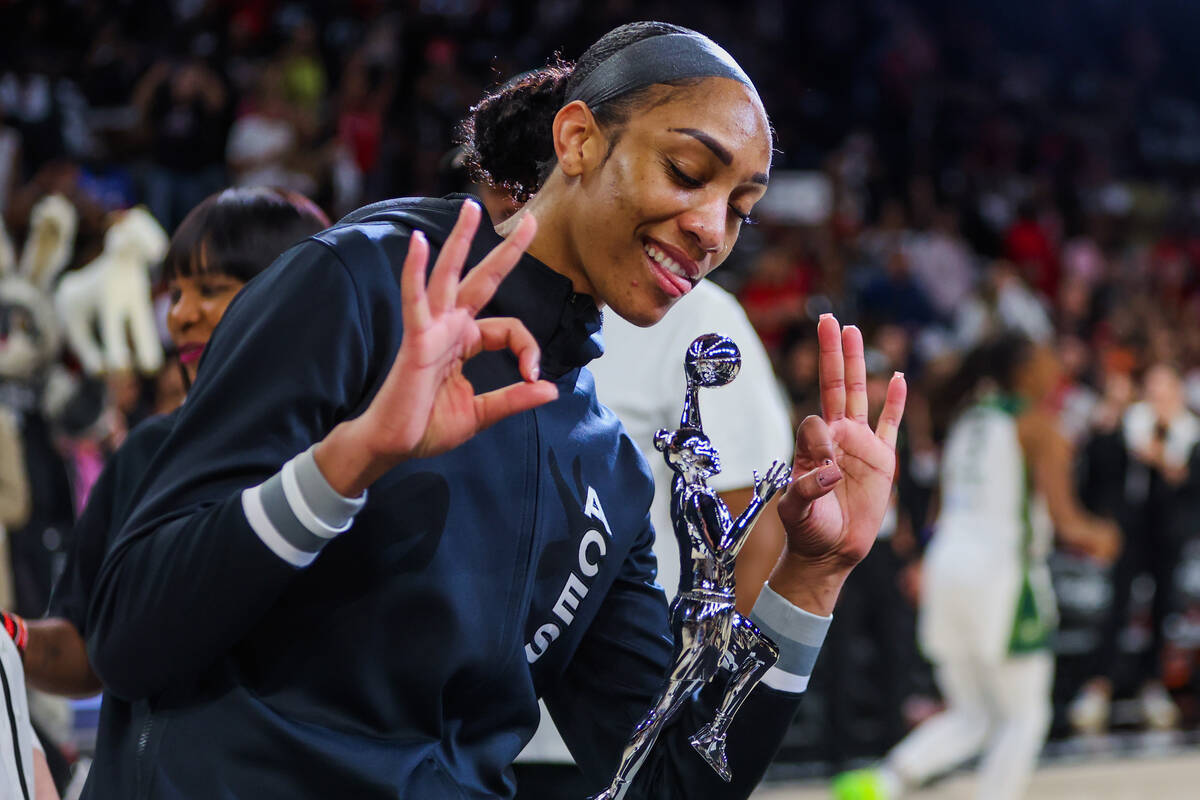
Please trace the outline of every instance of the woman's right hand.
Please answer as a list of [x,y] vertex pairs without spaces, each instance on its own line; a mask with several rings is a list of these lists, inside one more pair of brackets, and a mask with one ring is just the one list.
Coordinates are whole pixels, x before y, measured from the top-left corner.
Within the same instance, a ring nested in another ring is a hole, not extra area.
[[[401,278],[404,332],[399,351],[386,379],[363,415],[339,424],[314,451],[315,462],[332,487],[344,496],[357,496],[384,473],[405,460],[433,456],[457,447],[480,431],[502,419],[557,399],[557,387],[539,379],[540,347],[521,321],[511,318],[475,319],[533,239],[538,224],[532,215],[525,215],[513,233],[460,281],[461,272],[482,214],[477,204],[467,201],[426,282],[428,243],[419,230],[412,234]],[[461,370],[464,362],[483,350],[509,349],[517,356],[523,382],[478,395]]]

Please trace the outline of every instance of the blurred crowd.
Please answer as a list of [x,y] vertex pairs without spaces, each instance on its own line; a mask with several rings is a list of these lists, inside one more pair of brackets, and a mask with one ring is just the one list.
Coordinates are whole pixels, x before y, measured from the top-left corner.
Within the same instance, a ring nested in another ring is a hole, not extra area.
[[[305,193],[336,218],[368,201],[462,188],[447,158],[466,108],[488,87],[560,53],[568,59],[613,25],[637,18],[660,18],[713,34],[756,78],[778,135],[771,191],[718,280],[737,295],[770,352],[797,419],[817,410],[815,319],[827,310],[864,329],[872,379],[905,371],[911,387],[894,512],[846,602],[787,757],[843,762],[880,753],[937,704],[912,636],[921,549],[932,532],[941,438],[948,422],[937,398],[965,351],[997,330],[1016,330],[1055,348],[1061,372],[1050,402],[1076,452],[1079,490],[1090,509],[1120,522],[1125,547],[1111,565],[1065,550],[1054,559],[1060,607],[1057,733],[1099,731],[1107,725],[1168,728],[1200,725],[1200,359],[1200,72],[1184,33],[1197,22],[1186,4],[970,0],[754,0],[738,4],[560,0],[355,0],[348,2],[257,0],[0,0],[0,214],[13,242],[28,239],[34,205],[49,193],[67,197],[79,216],[68,271],[96,260],[116,213],[143,203],[168,234],[200,199],[227,185],[275,185]],[[183,397],[176,363],[155,374],[108,373],[95,389],[90,411],[48,419],[61,465],[29,464],[30,485],[54,482],[61,507],[40,516],[35,584],[45,585],[90,480],[126,429]],[[7,403],[29,384],[0,365],[0,401]],[[17,610],[37,617],[45,589],[17,597]],[[18,542],[29,513],[2,520]],[[59,360],[79,373],[78,356],[68,351]],[[17,400],[18,423],[33,418]]]

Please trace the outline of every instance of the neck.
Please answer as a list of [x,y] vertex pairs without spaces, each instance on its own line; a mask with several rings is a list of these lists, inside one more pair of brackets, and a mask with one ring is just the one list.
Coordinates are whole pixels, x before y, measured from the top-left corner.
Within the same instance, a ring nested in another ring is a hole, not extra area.
[[506,237],[514,230],[524,215],[533,215],[538,221],[538,231],[526,252],[548,267],[571,280],[575,292],[595,296],[595,292],[582,267],[582,260],[569,235],[570,206],[564,196],[561,176],[555,171],[542,188],[512,217],[496,226],[495,230],[501,236]]

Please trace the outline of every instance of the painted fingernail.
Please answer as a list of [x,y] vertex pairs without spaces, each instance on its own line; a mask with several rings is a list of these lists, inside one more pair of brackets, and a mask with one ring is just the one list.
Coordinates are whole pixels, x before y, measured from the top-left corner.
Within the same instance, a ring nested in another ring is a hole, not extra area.
[[842,473],[836,464],[830,464],[821,468],[817,474],[817,479],[819,484],[822,488],[826,488],[834,484],[841,479]]

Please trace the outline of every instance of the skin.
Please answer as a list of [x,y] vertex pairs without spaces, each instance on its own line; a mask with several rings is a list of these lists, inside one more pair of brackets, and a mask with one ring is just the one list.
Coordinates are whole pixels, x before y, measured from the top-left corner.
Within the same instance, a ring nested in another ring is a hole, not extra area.
[[200,355],[191,348],[205,346],[229,305],[245,283],[227,274],[201,272],[190,276],[176,276],[168,282],[170,305],[167,320],[168,331],[175,345],[181,352],[181,362],[191,382],[195,381]]
[[[644,326],[657,322],[677,299],[659,287],[643,249],[648,242],[658,242],[694,263],[696,281],[723,263],[737,240],[743,218],[766,191],[765,181],[770,168],[771,142],[766,114],[756,96],[740,83],[726,79],[709,79],[687,89],[653,90],[650,109],[636,112],[621,130],[611,153],[612,137],[599,129],[588,107],[578,100],[564,107],[556,116],[553,131],[559,166],[521,212],[538,218],[540,232],[528,252],[573,280],[576,291],[593,297],[629,321]],[[513,229],[516,217],[496,229],[504,234]],[[660,102],[665,91],[671,100]]]
[[[537,379],[538,346],[522,324],[514,320],[474,318],[525,250],[573,281],[574,287],[638,325],[655,323],[678,298],[662,287],[643,248],[650,239],[691,261],[699,279],[721,263],[735,244],[743,213],[763,194],[771,147],[767,119],[756,96],[733,80],[710,78],[637,111],[614,144],[580,101],[560,109],[551,132],[559,161],[544,186],[519,213],[496,229],[509,238],[464,278],[459,279],[471,237],[479,223],[480,210],[468,202],[426,282],[427,244],[421,234],[412,237],[402,276],[405,335],[392,368],[366,412],[340,424],[315,448],[316,464],[333,488],[346,496],[357,496],[379,477],[406,459],[446,452],[503,417],[549,402],[558,395],[554,385]],[[902,374],[892,378],[876,431],[868,425],[865,365],[861,332],[827,315],[818,324],[820,383],[823,415],[805,418],[797,432],[792,482],[779,502],[779,515],[786,532],[786,547],[771,573],[770,586],[795,605],[818,615],[830,615],[847,574],[871,548],[886,508],[895,467],[895,441],[907,391]],[[477,397],[461,373],[463,362],[484,348],[513,350],[525,381]]]
[[1018,418],[1018,435],[1027,463],[1031,465],[1032,477],[1036,489],[1046,500],[1048,510],[1059,538],[1067,545],[1083,551],[1106,563],[1111,562],[1120,551],[1120,535],[1117,526],[1111,522],[1088,513],[1080,503],[1074,490],[1072,446],[1059,430],[1053,415],[1046,411],[1044,402],[1058,382],[1061,370],[1057,357],[1049,347],[1037,346],[1016,377],[1016,390],[1028,403],[1028,410]]
[[[27,682],[33,687],[54,694],[78,697],[92,696],[103,689],[102,684],[92,669],[88,659],[85,641],[72,623],[64,618],[52,618],[27,621],[29,633],[24,659]],[[175,276],[168,285],[171,302],[167,319],[169,332],[176,347],[183,349],[186,345],[205,346],[231,301],[245,284],[235,277],[222,273],[200,273],[189,277]],[[199,361],[197,351],[195,359],[183,364],[190,380],[194,382]]]
[[[749,615],[765,583],[783,551],[786,533],[778,513],[778,497],[771,499],[761,514],[735,562],[735,589],[737,610],[744,615]],[[729,509],[730,515],[735,518],[743,512],[755,494],[753,485],[718,493]]]
[[41,750],[34,748],[34,797],[38,800],[59,800],[59,795],[53,781],[44,753]]

